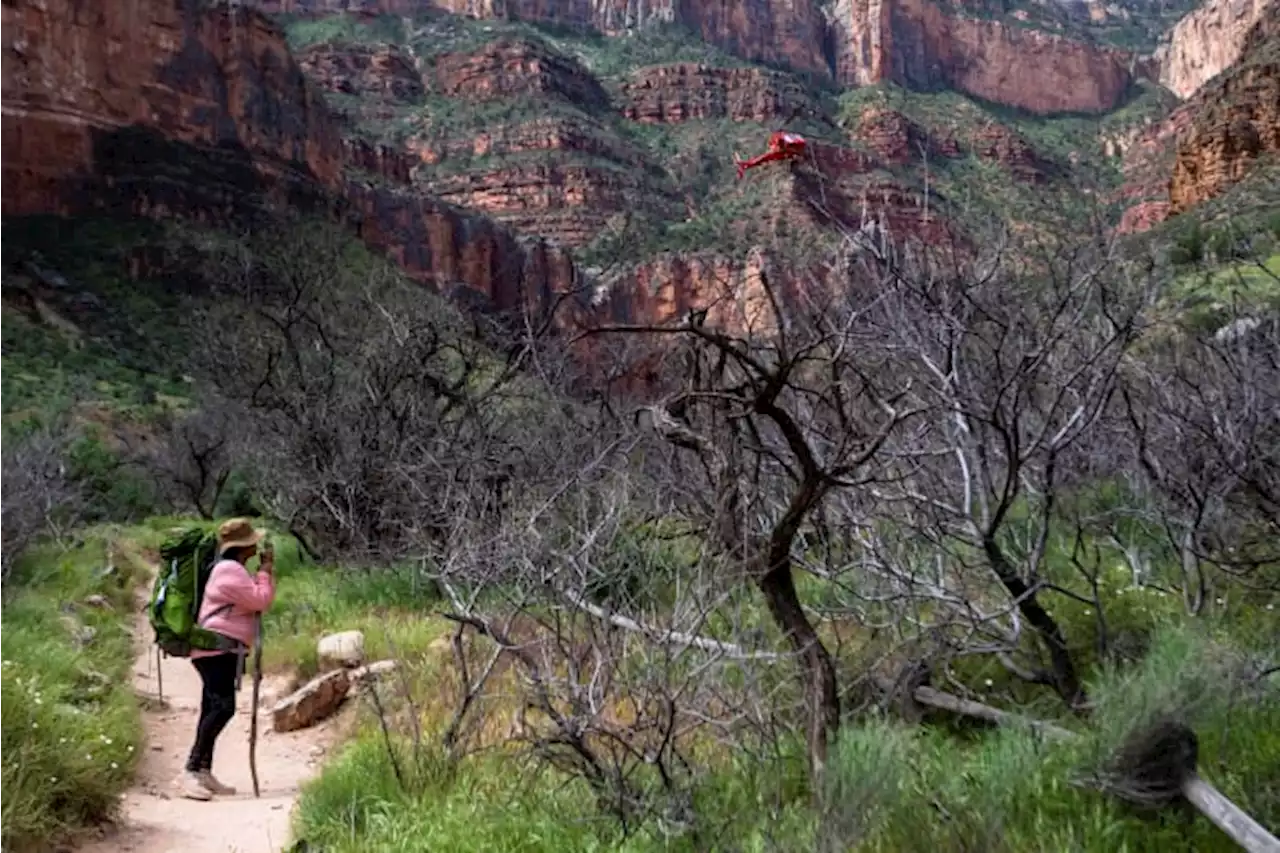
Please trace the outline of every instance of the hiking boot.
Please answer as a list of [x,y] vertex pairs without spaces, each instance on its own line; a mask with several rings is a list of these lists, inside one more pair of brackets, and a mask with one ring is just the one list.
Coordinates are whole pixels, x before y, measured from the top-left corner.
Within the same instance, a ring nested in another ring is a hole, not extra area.
[[204,801],[210,800],[213,795],[211,790],[207,788],[198,774],[191,771],[186,771],[177,779],[177,786],[182,796],[189,799]]
[[234,795],[236,792],[236,788],[225,784],[216,779],[212,774],[210,770],[203,770],[196,774],[200,782],[204,788],[216,795]]

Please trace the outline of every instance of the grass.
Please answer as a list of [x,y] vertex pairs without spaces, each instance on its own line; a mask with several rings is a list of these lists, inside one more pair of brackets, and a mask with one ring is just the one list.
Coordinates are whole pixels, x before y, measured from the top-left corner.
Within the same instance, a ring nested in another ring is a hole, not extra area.
[[299,561],[296,543],[292,539],[277,537],[277,599],[264,618],[264,670],[295,671],[303,680],[317,673],[316,642],[326,634],[357,629],[365,634],[365,653],[368,660],[392,658],[413,661],[424,655],[434,642],[451,630],[447,622],[435,615],[437,600],[433,586],[421,581],[412,568],[365,570],[327,568]]
[[[434,745],[452,709],[457,677],[426,616],[415,622],[420,649],[407,671],[422,702],[419,723],[427,735],[418,762],[407,761],[413,747],[404,739],[394,742],[410,786],[396,784],[380,729],[368,712],[355,738],[303,793],[294,834],[327,851],[444,849],[457,850],[770,851],[799,849],[877,851],[1140,851],[1233,849],[1226,836],[1202,818],[1171,812],[1144,814],[1091,786],[1097,774],[1134,732],[1171,713],[1189,723],[1200,737],[1200,774],[1267,826],[1280,821],[1280,683],[1251,682],[1241,674],[1259,670],[1280,626],[1274,594],[1259,592],[1214,601],[1198,619],[1186,616],[1178,597],[1132,585],[1132,575],[1117,559],[1100,580],[1113,642],[1122,633],[1140,635],[1142,652],[1104,658],[1095,654],[1097,619],[1084,603],[1044,594],[1071,641],[1096,709],[1087,724],[1071,717],[1037,687],[1020,690],[997,665],[956,666],[953,673],[991,703],[1067,724],[1082,735],[1072,743],[1047,743],[1023,730],[991,731],[946,720],[915,727],[874,716],[848,720],[832,760],[825,805],[815,809],[796,744],[784,739],[779,757],[727,753],[694,773],[693,825],[652,819],[625,833],[600,815],[586,786],[499,747],[451,765]],[[395,607],[361,602],[402,601],[413,590],[380,575],[312,587],[301,572],[291,584],[299,600],[316,601],[317,629],[331,619],[362,625],[359,608],[394,617]],[[680,541],[672,553],[622,555],[649,568],[689,559],[697,543]],[[512,685],[500,684],[488,712],[496,732],[512,708]],[[1047,572],[1068,571],[1059,555],[1050,555]],[[805,582],[801,593],[812,604],[816,588]],[[842,654],[859,656],[858,641]],[[1150,582],[1164,581],[1155,565]],[[392,631],[411,631],[392,619]]]
[[1171,849],[1226,851],[1236,849],[1226,836],[1201,817],[1142,815],[1085,784],[1129,736],[1163,714],[1173,712],[1192,724],[1200,739],[1200,773],[1265,825],[1275,825],[1280,809],[1280,694],[1274,684],[1259,686],[1249,697],[1224,661],[1241,653],[1215,643],[1194,627],[1161,633],[1142,664],[1126,672],[1103,672],[1091,686],[1097,704],[1090,733],[1073,742],[1046,744],[1020,730],[994,732],[961,746],[937,732],[879,721],[847,733],[840,744],[835,781],[848,799],[872,805],[858,830],[858,850],[988,850],[1159,851]]
[[[1280,627],[1262,608],[1210,614],[1196,624],[1161,605],[1155,618],[1113,610],[1111,619],[1153,634],[1150,650],[1137,666],[1095,665],[1089,689],[1098,706],[1084,737],[1072,744],[1044,744],[1023,731],[958,732],[950,727],[910,727],[875,717],[849,721],[833,756],[826,807],[816,811],[804,784],[803,763],[791,747],[770,762],[734,755],[698,776],[692,799],[697,828],[654,820],[625,833],[601,816],[587,787],[501,749],[451,764],[433,744],[451,709],[454,676],[441,642],[450,628],[438,615],[434,589],[410,568],[354,572],[326,568],[304,560],[292,537],[277,535],[278,597],[266,620],[266,662],[273,671],[314,672],[316,639],[336,630],[362,629],[369,659],[397,656],[412,678],[428,736],[418,762],[402,762],[414,783],[405,791],[396,782],[374,717],[365,712],[356,736],[304,790],[295,824],[297,836],[326,851],[450,849],[497,851],[760,851],[785,849],[920,850],[1228,851],[1226,837],[1201,818],[1145,816],[1084,784],[1136,728],[1173,711],[1191,723],[1201,738],[1201,774],[1267,826],[1280,819],[1280,691],[1273,682],[1248,685],[1239,676]],[[181,518],[155,518],[136,528],[91,528],[66,549],[50,543],[23,557],[4,598],[3,835],[6,849],[31,849],[110,815],[129,779],[140,738],[138,711],[128,683],[132,655],[127,627],[133,589],[148,553]],[[1089,619],[1060,611],[1070,635]],[[85,604],[92,595],[103,595],[109,609]]]
[[[120,545],[120,531],[104,528],[85,532],[68,549],[46,544],[21,558],[4,594],[2,652],[2,756],[3,847],[7,850],[35,849],[112,815],[137,759],[141,733],[140,714],[131,687],[132,652],[130,634],[134,586],[142,571],[136,552]],[[108,607],[88,605],[91,596],[102,596]]]
[[445,849],[499,851],[587,850],[636,851],[854,850],[863,851],[1103,851],[1233,850],[1232,843],[1203,817],[1144,815],[1087,784],[1127,737],[1157,716],[1174,710],[1193,725],[1201,741],[1200,773],[1265,825],[1274,825],[1280,816],[1280,696],[1274,684],[1255,686],[1247,697],[1229,665],[1252,653],[1216,643],[1202,631],[1184,628],[1161,633],[1143,663],[1128,670],[1099,672],[1091,686],[1097,702],[1093,729],[1074,743],[1047,743],[1023,730],[987,731],[960,737],[936,727],[911,727],[874,716],[847,725],[832,757],[824,808],[815,811],[803,785],[801,763],[793,752],[764,765],[743,760],[701,778],[694,800],[700,831],[696,834],[654,821],[626,835],[593,813],[589,790],[509,755],[487,755],[451,765],[429,748],[418,768],[420,786],[411,795],[395,784],[383,744],[371,729],[345,748],[304,791],[295,825],[296,836],[328,851]]

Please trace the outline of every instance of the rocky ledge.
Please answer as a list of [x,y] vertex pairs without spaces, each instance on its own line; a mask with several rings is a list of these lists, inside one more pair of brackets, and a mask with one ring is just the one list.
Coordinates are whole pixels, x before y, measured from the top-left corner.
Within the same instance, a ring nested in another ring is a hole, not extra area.
[[1240,61],[1205,87],[1189,104],[1193,111],[1189,130],[1179,142],[1169,187],[1170,213],[1176,214],[1218,194],[1242,178],[1261,158],[1280,154],[1280,5],[1272,3],[1245,40]]
[[643,68],[633,72],[620,88],[620,110],[630,120],[645,123],[672,123],[700,119],[723,119],[769,123],[784,121],[790,118],[826,119],[814,100],[793,76],[758,68],[731,68],[692,63],[677,63]]

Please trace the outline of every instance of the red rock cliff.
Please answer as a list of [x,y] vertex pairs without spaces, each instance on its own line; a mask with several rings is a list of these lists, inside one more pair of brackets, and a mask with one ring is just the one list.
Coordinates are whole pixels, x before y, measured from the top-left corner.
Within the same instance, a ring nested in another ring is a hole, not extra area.
[[1142,232],[1169,217],[1169,179],[1174,159],[1177,139],[1189,129],[1192,116],[1191,106],[1184,103],[1163,119],[1152,123],[1138,131],[1122,151],[1121,170],[1124,179],[1119,192],[1120,199],[1126,206],[1118,227],[1120,233]]
[[735,68],[715,67],[693,63],[677,63],[642,68],[632,73],[620,88],[621,111],[627,118],[644,123],[667,123],[710,118],[727,118],[734,121],[772,122],[792,117],[805,118],[825,117],[808,92],[790,75],[757,68]]
[[[546,236],[569,246],[582,246],[597,237],[610,216],[629,210],[673,211],[669,192],[654,175],[641,153],[602,121],[554,107],[557,101],[600,112],[612,109],[604,88],[580,63],[541,44],[515,39],[502,39],[471,51],[438,56],[427,76],[433,91],[468,101],[499,99],[518,105],[507,122],[493,122],[478,128],[449,121],[430,121],[405,144],[421,161],[439,167],[418,174],[431,195],[487,214],[525,234]],[[517,156],[537,151],[536,159]]]
[[[331,185],[341,177],[340,137],[322,102],[289,55],[278,28],[264,17],[241,10],[194,11],[195,4],[161,0],[132,0],[128,3],[83,3],[76,0],[51,0],[38,4],[4,5],[3,112],[3,212],[9,214],[57,211],[93,206],[86,184],[105,175],[128,182],[140,170],[168,169],[180,181],[184,172],[197,180],[215,177],[230,184],[214,194],[281,190],[285,184],[308,181]],[[214,176],[198,171],[195,164],[163,162],[166,140],[200,147],[223,174]],[[182,204],[172,192],[163,204]],[[213,187],[190,187],[207,195]]]
[[585,108],[598,107],[608,104],[608,97],[595,78],[577,61],[555,52],[540,44],[517,39],[502,39],[485,45],[476,51],[441,55],[434,61],[434,89],[449,97],[485,100],[489,98],[534,95],[558,97]]
[[833,34],[836,80],[843,85],[862,86],[888,80],[923,90],[947,86],[981,98],[1041,114],[1065,112],[1101,113],[1116,107],[1131,81],[1128,55],[1042,32],[997,21],[962,17],[932,0],[838,0],[833,8]]
[[257,0],[256,5],[264,11],[320,14],[346,12],[405,15],[435,9],[482,19],[504,18],[569,25],[616,35],[652,22],[673,22],[683,24],[701,35],[707,41],[747,59],[783,64],[799,71],[828,77],[829,71],[823,50],[826,23],[818,0],[616,0],[424,0]]
[[1220,193],[1245,175],[1261,157],[1280,154],[1280,6],[1272,4],[1250,32],[1245,42],[1240,61],[1203,88],[1188,105],[1193,111],[1189,132],[1179,141],[1169,191],[1172,213],[1176,214]]
[[337,123],[290,56],[279,28],[259,13],[240,8],[211,9],[187,0],[136,0],[117,4],[48,0],[40,5],[4,6],[3,125],[3,214],[80,213],[106,206],[148,215],[182,214],[220,222],[248,201],[295,205],[300,195],[356,213],[359,233],[373,246],[387,250],[413,275],[448,292],[464,285],[502,309],[540,301],[573,285],[569,256],[538,241],[520,240],[502,226],[409,190],[345,183],[343,154],[375,166],[387,153],[343,144]]

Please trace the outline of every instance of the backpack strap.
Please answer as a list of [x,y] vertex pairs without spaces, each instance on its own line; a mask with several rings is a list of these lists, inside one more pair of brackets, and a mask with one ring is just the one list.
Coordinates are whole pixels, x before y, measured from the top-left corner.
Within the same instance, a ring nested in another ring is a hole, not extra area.
[[216,608],[209,612],[204,618],[200,620],[202,628],[204,620],[221,614],[230,611],[234,605],[229,602]]

